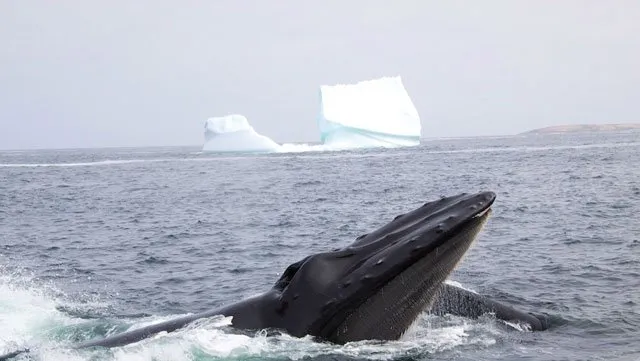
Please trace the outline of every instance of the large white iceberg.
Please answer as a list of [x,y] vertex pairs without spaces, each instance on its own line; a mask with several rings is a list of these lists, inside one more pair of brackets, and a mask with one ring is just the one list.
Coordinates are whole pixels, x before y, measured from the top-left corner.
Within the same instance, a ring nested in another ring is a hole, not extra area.
[[202,150],[206,152],[272,152],[278,150],[280,146],[271,139],[256,132],[250,124],[245,116],[238,114],[233,114],[225,116],[208,118],[205,123],[205,141]]
[[363,81],[353,84],[324,85],[320,87],[320,112],[317,120],[321,135],[321,141],[326,149],[415,146],[420,144],[421,126],[419,115],[403,84],[400,76],[395,76]]

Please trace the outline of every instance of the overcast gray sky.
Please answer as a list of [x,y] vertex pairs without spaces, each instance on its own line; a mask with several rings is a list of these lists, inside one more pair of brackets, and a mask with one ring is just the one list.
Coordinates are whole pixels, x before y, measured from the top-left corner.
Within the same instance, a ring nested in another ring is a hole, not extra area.
[[349,0],[307,1],[303,0],[101,1],[0,0],[0,149],[31,148],[169,145],[201,145],[205,118],[232,112],[246,115],[255,129],[279,142],[320,140],[316,124],[319,84],[349,83],[388,75],[401,75],[422,119],[423,137],[513,134],[536,127],[565,123],[640,122],[640,1],[562,0],[503,1]]

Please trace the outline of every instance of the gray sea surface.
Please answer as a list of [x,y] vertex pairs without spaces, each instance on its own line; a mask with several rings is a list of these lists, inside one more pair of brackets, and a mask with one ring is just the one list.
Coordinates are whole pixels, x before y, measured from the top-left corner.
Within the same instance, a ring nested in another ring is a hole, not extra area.
[[[0,354],[25,346],[32,349],[22,360],[546,360],[640,360],[640,132],[590,133],[426,140],[413,148],[252,155],[200,153],[198,147],[0,151]],[[181,315],[211,309],[268,290],[287,266],[309,254],[346,246],[356,238],[441,195],[491,190],[498,194],[489,223],[450,279],[466,287],[525,310],[551,315],[552,327],[544,332],[531,332],[487,316],[477,320],[425,314],[402,340],[394,342],[361,342],[339,346],[281,335],[241,333],[230,328],[228,319],[216,318],[128,346],[107,350],[71,350],[72,342],[108,335]]]

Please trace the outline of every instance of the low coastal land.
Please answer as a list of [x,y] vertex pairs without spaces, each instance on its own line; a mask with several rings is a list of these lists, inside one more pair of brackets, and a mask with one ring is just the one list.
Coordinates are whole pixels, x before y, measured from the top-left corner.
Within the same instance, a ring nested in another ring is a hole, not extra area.
[[640,123],[621,123],[617,124],[583,124],[561,125],[552,126],[534,129],[519,134],[539,134],[562,133],[589,132],[619,131],[632,130],[640,130]]

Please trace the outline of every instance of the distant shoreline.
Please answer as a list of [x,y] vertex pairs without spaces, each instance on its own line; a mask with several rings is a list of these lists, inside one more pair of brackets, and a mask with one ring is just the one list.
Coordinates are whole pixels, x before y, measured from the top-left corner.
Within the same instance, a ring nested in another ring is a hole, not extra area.
[[619,131],[640,129],[640,123],[620,123],[616,124],[578,124],[570,125],[572,124],[543,127],[520,133],[518,135],[535,134],[566,133],[587,132]]

